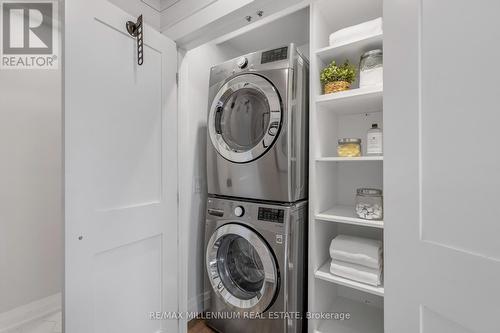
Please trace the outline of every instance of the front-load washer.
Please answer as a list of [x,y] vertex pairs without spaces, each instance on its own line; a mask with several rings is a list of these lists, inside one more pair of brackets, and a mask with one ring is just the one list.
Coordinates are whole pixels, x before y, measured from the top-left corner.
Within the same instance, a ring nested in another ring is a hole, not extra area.
[[275,205],[245,201],[237,201],[213,197],[209,197],[207,203],[207,212],[205,242],[206,246],[205,261],[206,268],[205,281],[206,300],[205,305],[207,324],[218,332],[227,333],[296,333],[303,332],[306,295],[307,284],[305,272],[307,268],[306,260],[307,201],[302,201],[292,204]]
[[208,194],[281,202],[293,202],[307,198],[308,170],[308,62],[292,44],[281,48],[256,52],[226,62],[211,68],[210,77],[209,104],[207,127],[208,136],[207,145],[207,166]]

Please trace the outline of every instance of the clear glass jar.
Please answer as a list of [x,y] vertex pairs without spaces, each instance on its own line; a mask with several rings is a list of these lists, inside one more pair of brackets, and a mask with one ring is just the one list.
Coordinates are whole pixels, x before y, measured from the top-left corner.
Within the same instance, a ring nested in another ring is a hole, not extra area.
[[382,190],[378,189],[370,188],[358,188],[356,196],[356,205],[355,207],[356,215],[360,218],[368,220],[383,220],[383,199]]
[[344,138],[338,140],[337,153],[339,157],[357,157],[361,156],[361,139],[357,138]]
[[360,65],[360,77],[359,86],[362,87],[377,85],[383,85],[383,52],[379,49],[375,49],[377,50],[372,50],[365,53],[361,56]]

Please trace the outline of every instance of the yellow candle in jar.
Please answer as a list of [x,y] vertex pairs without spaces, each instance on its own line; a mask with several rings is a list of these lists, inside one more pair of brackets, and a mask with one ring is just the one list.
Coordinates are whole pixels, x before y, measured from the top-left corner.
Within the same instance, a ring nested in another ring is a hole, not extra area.
[[353,138],[345,138],[343,139],[339,139],[338,142],[337,153],[339,157],[360,157],[361,155],[361,139]]

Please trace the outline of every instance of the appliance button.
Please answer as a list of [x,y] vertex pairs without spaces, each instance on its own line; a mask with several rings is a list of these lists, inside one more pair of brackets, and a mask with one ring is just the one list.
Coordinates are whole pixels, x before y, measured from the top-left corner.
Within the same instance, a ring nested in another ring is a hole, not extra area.
[[242,57],[238,58],[238,59],[236,63],[238,67],[242,69],[246,67],[248,63],[248,59],[245,57]]
[[279,234],[276,234],[276,243],[279,244],[283,244],[283,235]]
[[244,208],[242,206],[238,206],[234,208],[234,212],[235,216],[240,217],[244,215]]

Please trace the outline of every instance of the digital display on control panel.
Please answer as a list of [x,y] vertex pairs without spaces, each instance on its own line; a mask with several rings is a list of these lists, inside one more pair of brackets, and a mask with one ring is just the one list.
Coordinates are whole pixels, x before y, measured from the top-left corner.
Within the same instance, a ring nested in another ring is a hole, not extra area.
[[282,209],[276,209],[259,207],[258,212],[258,220],[272,222],[279,223],[283,223],[284,221],[284,210]]
[[283,60],[287,59],[288,53],[288,47],[282,47],[284,48],[273,49],[275,50],[266,51],[262,53],[261,62],[261,64],[263,64],[276,61]]

